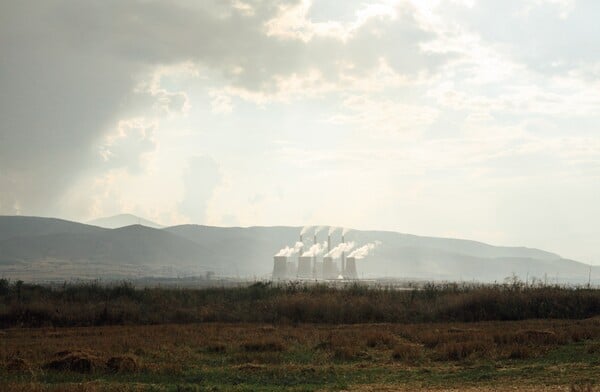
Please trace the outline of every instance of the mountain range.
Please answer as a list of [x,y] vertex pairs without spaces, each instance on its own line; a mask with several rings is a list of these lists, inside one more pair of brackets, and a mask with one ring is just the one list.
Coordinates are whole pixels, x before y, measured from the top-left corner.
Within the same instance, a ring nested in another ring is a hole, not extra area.
[[87,224],[100,227],[113,229],[132,225],[136,225],[136,224],[159,229],[164,227],[164,226],[149,220],[130,214],[120,214],[112,216],[100,218],[87,222]]
[[[0,216],[0,275],[8,278],[38,280],[105,278],[114,279],[154,276],[164,277],[202,275],[209,271],[221,276],[248,278],[268,278],[272,270],[274,254],[284,246],[294,244],[298,239],[301,227],[217,227],[197,225],[183,225],[161,228],[155,228],[137,224],[114,228],[109,228],[52,218],[13,216]],[[381,245],[363,260],[357,260],[359,275],[366,278],[388,278],[494,281],[501,281],[511,275],[530,280],[535,277],[539,280],[579,283],[587,283],[590,270],[588,265],[541,250],[522,247],[501,247],[468,240],[427,237],[385,231],[369,231],[351,230],[345,235],[346,241],[353,241],[358,245],[381,240]],[[331,234],[333,246],[340,242],[340,229]],[[327,229],[316,234],[318,242],[327,241]],[[595,281],[600,273],[600,267],[592,267],[592,275]],[[314,239],[311,231],[304,236],[307,246]],[[140,218],[129,216],[137,222],[147,222]]]

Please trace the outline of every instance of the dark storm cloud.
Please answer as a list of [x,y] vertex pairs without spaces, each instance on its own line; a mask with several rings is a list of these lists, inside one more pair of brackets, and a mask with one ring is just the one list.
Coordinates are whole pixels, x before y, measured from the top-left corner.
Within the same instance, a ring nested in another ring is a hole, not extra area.
[[[275,16],[283,3],[257,1],[252,3],[253,13],[235,9],[230,1],[174,2],[136,1],[7,1],[0,5],[0,172],[0,213],[15,213],[17,208],[27,214],[43,214],[51,212],[65,190],[78,178],[104,167],[97,148],[105,132],[140,103],[133,91],[139,75],[157,65],[166,65],[189,61],[199,63],[221,74],[231,84],[249,90],[269,91],[275,88],[273,77],[318,68],[329,78],[336,79],[336,64],[343,60],[357,64],[356,73],[364,72],[384,56],[397,71],[408,73],[430,68],[439,60],[420,53],[418,43],[429,38],[407,14],[400,22],[378,19],[366,24],[345,44],[334,38],[319,37],[309,42],[266,36],[264,23]],[[132,148],[132,153],[148,150]]]
[[216,15],[201,9],[191,11],[183,7],[149,2],[19,2],[2,4],[0,32],[2,52],[0,63],[0,213],[12,213],[17,205],[27,213],[43,213],[84,169],[91,167],[98,159],[94,144],[129,103],[136,73],[142,69],[157,64],[167,64],[199,57],[214,65],[230,57],[225,49],[226,42],[235,42],[236,24],[249,39],[254,34],[244,31],[244,24],[235,23],[236,16],[231,15],[221,23]]

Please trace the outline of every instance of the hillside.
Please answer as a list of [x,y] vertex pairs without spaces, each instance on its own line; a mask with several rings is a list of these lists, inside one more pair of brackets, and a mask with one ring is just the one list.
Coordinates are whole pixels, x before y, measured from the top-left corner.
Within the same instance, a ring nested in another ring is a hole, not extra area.
[[[358,262],[359,275],[366,278],[385,277],[405,277],[423,279],[472,280],[483,281],[500,281],[514,273],[523,279],[530,278],[547,279],[552,282],[558,277],[559,281],[587,282],[589,267],[582,263],[562,258],[558,255],[541,250],[521,247],[502,247],[466,240],[426,237],[383,231],[364,231],[352,230],[345,235],[346,241],[355,241],[358,245],[379,240],[383,244],[364,260]],[[204,247],[225,252],[243,274],[251,274],[254,270],[265,275],[272,270],[272,255],[285,245],[291,245],[297,240],[301,227],[271,227],[223,228],[195,225],[182,225],[163,229],[196,242]],[[327,240],[327,230],[318,233],[317,241],[322,242]],[[332,242],[335,246],[340,240],[340,232],[336,231],[332,236]],[[305,237],[306,243],[312,242],[313,236],[310,230]]]
[[23,216],[0,216],[0,240],[3,240],[16,237],[27,237],[51,234],[64,233],[71,233],[75,234],[88,233],[99,233],[105,230],[97,227],[60,219],[52,218],[33,217]]
[[92,225],[111,229],[124,227],[134,225],[142,225],[148,227],[155,228],[159,229],[165,227],[163,226],[151,221],[132,214],[121,214],[113,216],[100,218],[88,222],[89,225]]
[[[297,241],[300,227],[273,227],[227,228],[193,225],[174,226],[160,230],[139,225],[134,225],[116,229],[107,229],[57,219],[29,217],[0,217],[0,274],[10,277],[60,278],[82,277],[183,276],[197,275],[212,271],[221,276],[269,277],[272,270],[273,255],[280,249]],[[518,247],[499,247],[473,241],[426,237],[383,231],[362,231],[354,230],[346,234],[346,241],[354,241],[359,245],[378,240],[383,244],[365,259],[358,261],[359,276],[366,278],[381,278],[385,277],[423,279],[499,281],[515,273],[522,279],[536,277],[540,280],[581,283],[587,283],[589,266],[542,250]],[[336,231],[332,236],[333,246],[340,242],[340,232]],[[327,231],[321,231],[317,238],[319,242],[327,241]],[[600,273],[600,268],[595,267],[592,274],[595,280]],[[312,231],[304,237],[306,243],[312,242]]]

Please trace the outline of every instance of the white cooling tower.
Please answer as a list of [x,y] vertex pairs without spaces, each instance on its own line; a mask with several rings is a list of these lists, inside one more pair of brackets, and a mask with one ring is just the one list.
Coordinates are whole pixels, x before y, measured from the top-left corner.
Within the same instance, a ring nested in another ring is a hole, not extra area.
[[296,278],[297,272],[297,263],[292,259],[291,259],[287,261],[286,276],[288,279],[292,279]]
[[312,267],[313,257],[311,256],[301,256],[299,259],[297,274],[297,277],[303,279],[311,279],[313,276]]
[[358,275],[356,265],[356,258],[354,257],[347,257],[346,260],[346,267],[345,271],[343,275],[345,279],[358,279]]
[[335,263],[333,258],[329,256],[327,256],[323,258],[323,279],[335,279],[338,277],[339,273],[336,263]]
[[323,279],[323,265],[324,265],[322,261],[315,261],[314,265],[313,266],[313,278],[319,280]]
[[272,280],[285,280],[287,277],[287,257],[285,256],[274,256],[274,264],[272,276]]

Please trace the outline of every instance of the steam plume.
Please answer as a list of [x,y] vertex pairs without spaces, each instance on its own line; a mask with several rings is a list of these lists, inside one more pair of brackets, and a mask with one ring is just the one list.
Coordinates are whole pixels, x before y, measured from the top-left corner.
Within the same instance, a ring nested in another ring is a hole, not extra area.
[[354,242],[347,242],[345,243],[341,243],[334,248],[329,252],[325,255],[333,258],[337,258],[341,256],[342,252],[348,252],[354,248],[355,244]]
[[299,252],[303,246],[303,242],[296,242],[294,246],[295,247],[291,247],[287,246],[281,249],[275,256],[279,256],[290,257],[295,254]]
[[348,233],[348,232],[352,230],[348,228],[343,228],[342,233],[342,235],[344,235]]
[[314,233],[315,235],[319,233],[321,231],[325,229],[325,226],[319,226],[315,228],[315,232]]
[[338,228],[333,226],[330,226],[328,231],[328,235],[332,235]]
[[352,251],[348,257],[353,257],[357,259],[361,259],[367,256],[370,251],[374,249],[378,246],[381,245],[381,241],[376,241],[372,243],[369,243],[363,246]]
[[305,233],[311,229],[312,229],[312,226],[304,226],[301,231],[300,234],[300,235],[304,235]]
[[302,254],[302,256],[308,256],[313,257],[317,256],[321,254],[325,251],[327,244],[326,242],[322,243],[317,243],[311,246],[307,251]]

